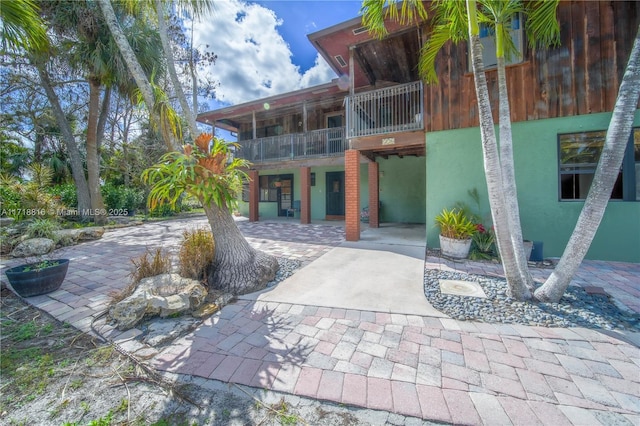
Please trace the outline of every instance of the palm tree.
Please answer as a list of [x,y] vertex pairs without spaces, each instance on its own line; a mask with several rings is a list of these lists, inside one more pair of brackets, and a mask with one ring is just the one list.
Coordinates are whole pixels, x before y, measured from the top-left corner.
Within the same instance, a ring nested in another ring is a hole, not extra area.
[[535,296],[538,300],[552,302],[559,301],[571,281],[587,252],[603,217],[622,163],[628,139],[632,131],[634,116],[640,96],[640,26],[639,26],[627,66],[619,90],[618,95],[607,133],[602,153],[588,194],[574,230],[562,256],[553,272],[543,285],[535,291]]
[[39,51],[45,50],[48,44],[48,39],[46,33],[46,28],[39,15],[39,8],[36,2],[31,0],[0,1],[0,20],[2,24],[0,31],[0,35],[3,42],[3,49],[8,50],[16,50]]
[[[484,165],[496,238],[511,296],[522,301],[532,296],[533,285],[522,249],[522,235],[517,202],[509,105],[506,82],[505,57],[515,50],[506,25],[517,12],[525,14],[527,37],[532,47],[556,45],[559,41],[559,27],[556,16],[558,0],[522,2],[517,0],[467,0],[466,5],[461,2],[442,0],[434,3],[434,19],[429,41],[423,47],[419,61],[420,74],[429,82],[436,82],[435,62],[438,52],[449,41],[456,43],[463,40],[469,40],[479,109]],[[638,41],[637,37],[620,90],[607,137],[608,148],[604,149],[588,196],[573,234],[558,265],[544,285],[533,293],[538,300],[559,301],[585,255],[601,220],[618,173],[631,127],[640,89]],[[479,23],[490,26],[495,33],[498,71],[500,124],[500,152],[498,152],[482,58],[479,36]],[[396,0],[364,0],[363,5],[363,22],[369,22],[374,34],[385,35],[384,20],[380,18],[384,5],[389,3],[389,8],[396,8]],[[414,16],[406,9],[417,8],[414,1],[402,0],[402,16]],[[372,13],[380,15],[376,17],[367,16]]]
[[[191,135],[195,137],[198,133],[196,121],[197,103],[193,103],[193,111],[189,105],[180,81],[179,81],[175,66],[175,61],[171,44],[170,44],[168,35],[167,18],[165,8],[167,3],[161,0],[155,0],[153,6],[158,18],[158,29],[163,48],[165,58],[169,75],[174,89],[184,115],[188,124]],[[179,2],[179,6],[190,12],[193,20],[199,17],[213,9],[213,3],[208,0],[203,0],[194,2],[185,0]],[[196,82],[194,77],[194,93]]]
[[[419,60],[420,75],[429,82],[437,82],[435,67],[436,57],[445,43],[467,40],[470,46],[478,105],[485,174],[497,245],[500,253],[510,296],[520,300],[530,299],[534,284],[529,273],[522,242],[523,241],[518,209],[513,157],[509,103],[507,93],[505,65],[505,57],[514,53],[515,47],[508,31],[508,25],[517,14],[524,13],[530,42],[544,45],[555,43],[560,31],[554,16],[558,1],[540,2],[530,2],[494,0],[484,0],[477,2],[472,0],[466,4],[458,1],[436,1],[433,6],[432,30],[428,42],[423,46]],[[482,49],[479,36],[479,23],[490,27],[495,33],[498,68],[500,139],[499,151],[482,58]],[[385,35],[384,20],[370,14],[380,14],[387,2],[378,0],[364,0],[363,5],[363,22],[372,26],[374,34]],[[408,20],[416,15],[424,18],[426,14],[420,3],[404,0],[398,14],[396,1],[391,0],[387,10],[395,11],[387,14],[393,18]]]
[[264,288],[267,283],[274,278],[278,265],[276,258],[263,252],[253,249],[240,232],[231,214],[241,187],[242,180],[248,178],[242,170],[248,166],[248,161],[235,158],[230,159],[231,145],[208,134],[202,134],[196,138],[194,145],[184,145],[183,153],[171,152],[162,157],[159,163],[144,171],[142,178],[152,186],[149,198],[150,208],[162,203],[176,204],[181,195],[185,192],[197,198],[204,207],[214,237],[216,249],[208,284],[213,288],[236,294],[244,294]]
[[[148,108],[153,121],[163,128],[170,128],[176,136],[179,132],[178,130],[180,125],[175,114],[168,104],[165,99],[160,98],[160,92],[158,87],[153,85],[153,80],[148,78],[143,69],[119,22],[110,0],[97,0],[111,34],[130,72],[136,83],[138,91]],[[175,151],[179,150],[179,146],[171,136],[166,132],[162,132],[169,151]]]

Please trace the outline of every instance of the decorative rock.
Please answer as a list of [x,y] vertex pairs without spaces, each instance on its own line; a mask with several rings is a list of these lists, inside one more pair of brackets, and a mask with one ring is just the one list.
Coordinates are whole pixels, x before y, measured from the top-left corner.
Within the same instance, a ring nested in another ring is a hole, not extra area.
[[9,256],[16,257],[22,257],[37,256],[47,254],[55,248],[55,244],[53,240],[46,238],[35,238],[31,239],[28,239],[18,244],[13,250]]
[[6,227],[10,225],[14,222],[14,219],[10,217],[1,217],[0,220],[0,226],[2,227]]
[[100,227],[85,227],[87,228],[71,229],[66,229],[54,231],[56,238],[60,240],[69,239],[75,242],[82,241],[87,241],[99,239],[103,236],[104,232],[104,228]]
[[126,330],[133,327],[146,315],[159,315],[163,317],[183,312],[195,310],[203,303],[207,295],[207,290],[198,281],[182,277],[176,274],[163,274],[141,280],[133,294],[115,305],[110,310],[110,316],[116,323],[116,327],[121,330]]

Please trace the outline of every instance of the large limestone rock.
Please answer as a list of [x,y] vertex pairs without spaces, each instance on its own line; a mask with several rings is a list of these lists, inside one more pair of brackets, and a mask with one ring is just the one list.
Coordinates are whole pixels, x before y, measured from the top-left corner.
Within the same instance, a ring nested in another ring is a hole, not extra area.
[[82,241],[87,241],[99,239],[102,237],[105,231],[103,227],[85,227],[87,228],[70,229],[66,229],[54,231],[54,234],[59,241],[65,241],[75,243]]
[[10,255],[10,256],[15,257],[21,257],[38,256],[46,254],[52,251],[55,247],[55,243],[53,240],[46,238],[32,238],[21,242],[14,248]]
[[184,278],[176,274],[163,274],[141,280],[133,294],[113,306],[110,310],[110,316],[116,323],[116,327],[121,330],[126,330],[133,327],[146,316],[153,316],[157,315],[164,317],[179,313],[196,310],[203,302],[207,295],[207,289],[196,280]]

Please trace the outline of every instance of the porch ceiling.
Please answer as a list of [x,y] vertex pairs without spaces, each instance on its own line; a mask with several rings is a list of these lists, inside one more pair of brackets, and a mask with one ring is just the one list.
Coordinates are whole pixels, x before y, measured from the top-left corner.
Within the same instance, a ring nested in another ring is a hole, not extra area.
[[417,61],[422,43],[422,25],[402,25],[392,22],[387,22],[387,28],[390,35],[381,40],[375,38],[363,27],[361,18],[355,18],[346,22],[309,35],[309,39],[316,48],[339,76],[348,76],[350,70],[348,65],[350,49],[354,48],[354,85],[355,89],[371,86],[381,86],[389,84],[400,84],[418,80]]

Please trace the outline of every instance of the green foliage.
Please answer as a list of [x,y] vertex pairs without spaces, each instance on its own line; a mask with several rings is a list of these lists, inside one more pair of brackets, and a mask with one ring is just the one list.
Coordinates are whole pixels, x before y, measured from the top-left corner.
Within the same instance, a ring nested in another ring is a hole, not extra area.
[[248,166],[248,161],[236,158],[231,159],[231,148],[235,144],[229,144],[208,134],[201,134],[196,140],[194,145],[184,145],[184,153],[172,152],[165,154],[161,159],[159,163],[144,171],[142,177],[145,182],[151,185],[148,203],[151,210],[162,204],[168,204],[175,207],[183,193],[194,196],[205,206],[213,203],[219,207],[232,211],[236,205],[238,182],[249,177],[241,169]]
[[14,185],[5,183],[7,180],[3,178],[0,178],[0,207],[1,205],[0,214],[3,216],[11,216],[15,218],[19,218],[19,211],[21,208],[21,196]]
[[27,236],[30,238],[47,238],[52,240],[56,240],[54,232],[60,229],[58,223],[51,219],[43,218],[36,218],[28,225],[27,230]]
[[476,225],[466,216],[462,210],[455,208],[449,210],[445,209],[435,218],[436,225],[440,228],[440,234],[445,237],[457,239],[466,239],[471,237],[476,231]]
[[142,207],[144,200],[144,196],[142,190],[123,186],[116,186],[110,183],[108,183],[101,187],[101,190],[106,208],[111,209],[125,209],[132,211]]
[[61,204],[70,209],[76,209],[78,205],[76,188],[74,184],[60,184],[51,187],[47,189],[47,192],[53,196],[58,199]]
[[211,232],[204,229],[196,229],[191,231],[187,230],[183,232],[183,239],[179,254],[180,275],[184,277],[200,280],[206,277],[207,270],[213,261],[215,253],[215,244],[213,236]]
[[469,258],[473,260],[487,260],[495,257],[494,252],[495,236],[492,230],[485,230],[483,226],[482,228],[472,236],[472,249]]
[[143,255],[138,258],[130,259],[134,266],[134,270],[131,274],[134,283],[138,283],[141,279],[171,272],[171,259],[168,253],[165,253],[161,248],[157,248],[153,253],[147,250]]

